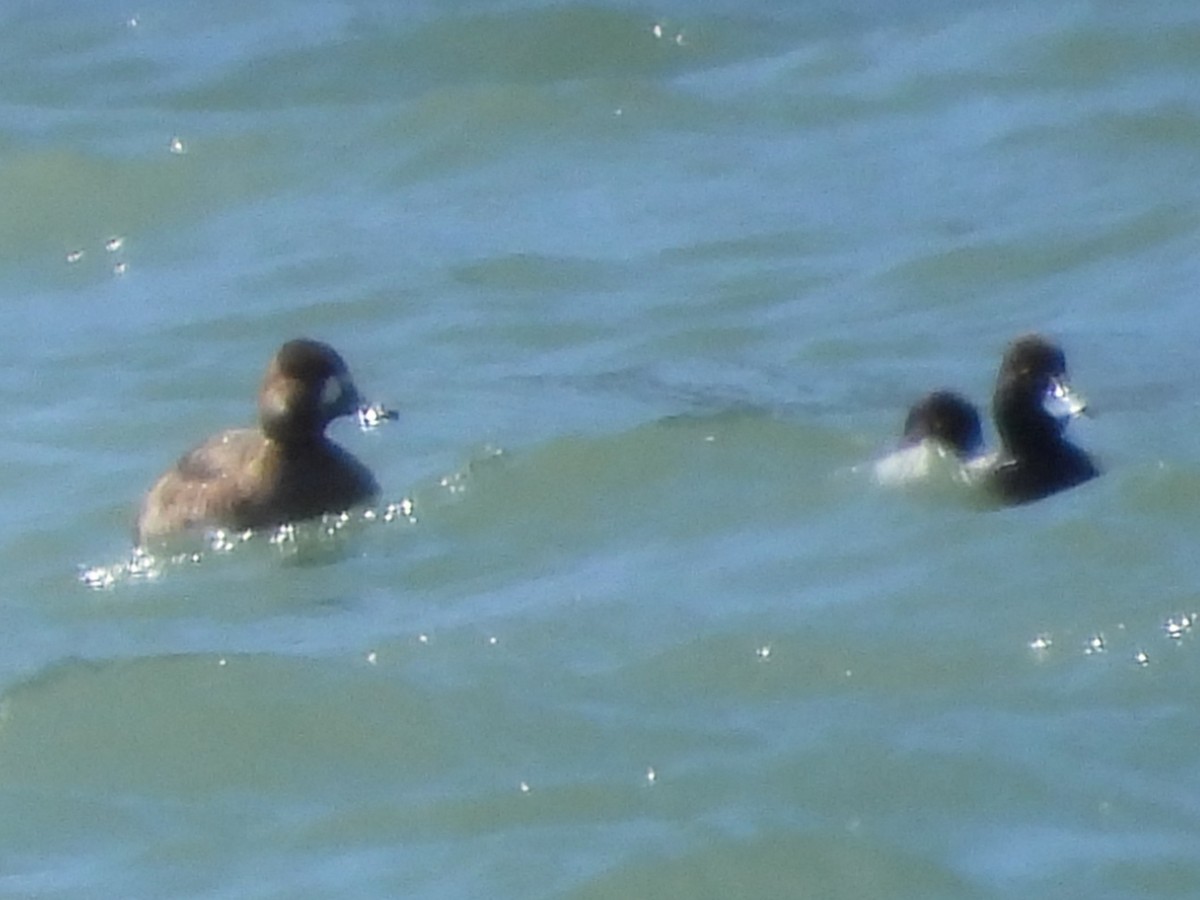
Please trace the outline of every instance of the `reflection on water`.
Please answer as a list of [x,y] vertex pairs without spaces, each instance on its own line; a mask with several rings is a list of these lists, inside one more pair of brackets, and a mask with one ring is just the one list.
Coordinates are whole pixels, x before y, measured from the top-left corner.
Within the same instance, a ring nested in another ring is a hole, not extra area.
[[[234,532],[223,529],[209,529],[201,537],[183,538],[153,550],[142,547],[134,547],[127,558],[107,565],[81,566],[79,573],[79,581],[93,590],[107,590],[124,583],[159,579],[175,568],[198,566],[214,558],[238,552],[261,552],[257,548],[270,548],[272,558],[300,564],[335,560],[350,548],[352,541],[366,529],[397,523],[417,524],[414,502],[406,498],[397,502],[350,512],[324,515],[318,520],[284,524],[269,532],[250,530]],[[172,550],[170,544],[199,543],[198,549]]]

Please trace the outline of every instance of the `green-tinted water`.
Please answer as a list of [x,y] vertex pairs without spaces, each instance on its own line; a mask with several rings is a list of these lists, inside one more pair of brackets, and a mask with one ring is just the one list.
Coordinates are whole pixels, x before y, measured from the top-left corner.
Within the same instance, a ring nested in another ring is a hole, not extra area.
[[[0,445],[0,563],[0,895],[49,897],[1126,897],[1189,896],[1200,890],[1192,735],[1199,661],[1192,632],[1200,569],[1192,549],[1200,484],[1195,373],[1199,18],[1189,4],[1161,0],[1125,13],[1077,3],[899,7],[694,4],[666,11],[602,4],[210,4],[201,11],[52,1],[0,11],[0,396],[9,426]],[[297,541],[261,535],[150,563],[129,557],[131,511],[156,474],[208,432],[249,422],[261,370],[279,342],[306,333],[340,348],[365,394],[401,408],[401,422],[365,435],[341,423],[335,437],[372,466],[386,491],[373,517],[300,529]],[[1029,507],[993,512],[950,483],[884,490],[869,463],[893,445],[907,404],[930,387],[953,386],[984,402],[1005,342],[1030,328],[1058,336],[1098,416],[1071,427],[1107,468],[1099,482]]]

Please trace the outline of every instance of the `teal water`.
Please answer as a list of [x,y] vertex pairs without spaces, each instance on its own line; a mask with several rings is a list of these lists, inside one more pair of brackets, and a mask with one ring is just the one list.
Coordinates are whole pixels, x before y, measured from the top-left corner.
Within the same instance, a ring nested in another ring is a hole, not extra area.
[[[8,424],[0,449],[0,871],[0,897],[863,898],[1189,897],[1200,893],[1195,755],[1200,447],[1194,352],[1200,223],[1200,15],[1190,3],[843,4],[291,3],[132,6],[59,0],[9,4],[0,15],[0,398]],[[401,421],[367,434],[340,422],[335,436],[374,468],[385,494],[371,515],[212,544],[151,562],[130,557],[129,530],[138,499],[159,472],[206,433],[250,421],[257,382],[274,348],[298,334],[333,342],[368,396],[401,409]],[[1103,479],[1029,507],[989,512],[948,483],[883,489],[869,463],[893,445],[908,402],[931,387],[954,386],[985,402],[1004,344],[1031,328],[1059,338],[1097,415],[1071,427],[1107,469]]]

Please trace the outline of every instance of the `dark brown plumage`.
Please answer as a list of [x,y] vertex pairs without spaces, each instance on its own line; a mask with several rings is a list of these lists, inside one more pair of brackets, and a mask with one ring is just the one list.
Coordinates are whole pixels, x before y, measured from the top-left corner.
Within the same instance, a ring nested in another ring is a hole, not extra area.
[[240,530],[276,525],[342,511],[375,498],[379,486],[367,467],[325,436],[325,427],[335,418],[355,413],[362,402],[343,359],[330,345],[298,338],[283,345],[272,360],[263,379],[258,398],[259,427],[226,431],[214,436],[184,455],[174,467],[161,476],[145,497],[136,524],[135,539],[139,545],[205,527],[222,527]]

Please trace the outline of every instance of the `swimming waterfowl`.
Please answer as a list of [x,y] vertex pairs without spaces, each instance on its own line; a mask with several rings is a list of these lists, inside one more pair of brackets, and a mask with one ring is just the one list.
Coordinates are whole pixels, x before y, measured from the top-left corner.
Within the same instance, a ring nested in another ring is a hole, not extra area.
[[898,449],[875,462],[873,468],[875,477],[881,484],[898,486],[927,480],[934,471],[952,472],[961,480],[967,480],[965,465],[976,460],[983,447],[982,431],[979,414],[973,404],[954,391],[940,390],[925,395],[912,406],[905,419],[903,433]]
[[1002,359],[993,396],[992,414],[1002,444],[999,452],[984,456],[979,414],[973,404],[957,393],[944,390],[931,392],[912,406],[906,419],[900,449],[874,464],[876,476],[882,483],[899,484],[926,479],[935,466],[951,460],[958,464],[950,469],[959,480],[981,486],[1001,503],[1010,505],[1031,502],[1082,483],[1099,475],[1099,469],[1089,455],[1064,437],[1067,421],[1084,411],[1085,405],[1069,386],[1063,349],[1040,334],[1028,334],[1011,341]]
[[371,501],[379,493],[378,483],[365,465],[325,436],[325,429],[334,419],[355,413],[363,404],[343,359],[330,345],[310,339],[294,339],[282,345],[268,366],[258,394],[259,427],[221,431],[186,454],[153,485],[143,501],[135,528],[135,541],[141,545],[185,532],[211,527],[246,530],[314,518]]
[[1066,439],[1064,432],[1069,419],[1085,410],[1085,405],[1069,386],[1064,352],[1058,345],[1037,334],[1028,334],[1014,340],[1007,349],[1001,363],[992,402],[993,417],[1002,445],[999,457],[986,473],[986,485],[1002,503],[1015,504],[1031,502],[1083,483],[1100,475],[1099,468],[1087,453]]

